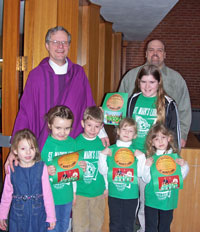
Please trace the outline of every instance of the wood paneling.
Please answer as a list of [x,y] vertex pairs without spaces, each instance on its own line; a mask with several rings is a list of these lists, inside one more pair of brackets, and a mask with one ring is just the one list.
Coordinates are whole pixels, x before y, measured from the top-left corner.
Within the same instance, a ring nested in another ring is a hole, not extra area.
[[99,47],[99,35],[100,13],[100,6],[94,4],[90,4],[87,6],[81,6],[80,13],[81,18],[79,24],[81,27],[80,32],[81,32],[79,41],[78,60],[79,64],[83,66],[90,83],[93,95],[95,102],[97,102],[98,96],[97,80],[98,76],[98,69]]
[[27,79],[28,75],[31,70],[37,66],[44,57],[48,56],[48,52],[46,51],[45,44],[45,36],[49,28],[53,27],[57,25],[57,0],[30,0],[25,2],[25,11],[24,34],[24,56],[28,56],[28,68],[26,72],[24,72],[24,86]]
[[171,228],[171,232],[178,232],[199,231],[200,225],[199,215],[200,209],[200,180],[199,182],[200,174],[200,149],[183,149],[181,153],[181,156],[188,162],[190,169],[188,175],[184,181],[184,185],[183,190],[180,191],[179,198],[178,207],[174,212],[174,217]]
[[122,48],[121,50],[122,44],[122,33],[120,32],[115,32],[113,35],[114,39],[113,37],[112,44],[113,42],[112,49],[113,49],[112,54],[113,54],[112,59],[112,66],[113,64],[112,72],[113,80],[112,78],[113,83],[111,84],[112,88],[112,91],[117,91],[121,78],[121,58]]
[[[20,1],[6,0],[4,2],[3,25],[3,54],[2,77],[2,131],[3,135],[11,135],[15,119],[18,109],[18,89],[19,87],[18,82],[19,74],[16,70],[16,60],[19,55],[19,28],[20,6]],[[4,163],[8,152],[8,149],[3,148],[3,154],[2,163]]]
[[113,91],[111,87],[111,67],[112,43],[112,23],[109,22],[105,22],[105,55],[104,59],[105,61],[105,68],[104,85],[104,89],[105,93],[111,92]]
[[65,27],[70,33],[72,35],[72,39],[68,56],[72,61],[72,62],[76,63],[77,62],[77,58],[78,40],[78,28],[79,4],[79,0],[59,0],[58,2],[57,25]]
[[102,102],[102,100],[104,96],[104,88],[105,70],[105,41],[105,23],[100,23],[99,28],[99,56],[98,73],[97,87],[98,89],[98,98],[96,103],[100,106]]

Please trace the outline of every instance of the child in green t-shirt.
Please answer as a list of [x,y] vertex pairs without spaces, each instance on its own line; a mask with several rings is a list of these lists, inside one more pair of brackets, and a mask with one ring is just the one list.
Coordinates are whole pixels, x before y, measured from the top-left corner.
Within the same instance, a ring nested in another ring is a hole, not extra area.
[[85,131],[76,138],[76,142],[77,150],[81,150],[84,149],[82,160],[86,161],[87,165],[86,171],[83,176],[83,180],[77,181],[76,203],[73,207],[72,222],[73,220],[73,232],[84,232],[82,231],[100,232],[104,221],[105,199],[106,193],[105,188],[105,184],[103,176],[99,173],[98,168],[98,163],[99,155],[100,151],[104,149],[104,147],[98,135],[100,131],[103,126],[103,112],[99,107],[93,106],[87,108],[84,113],[83,119],[81,123]]
[[157,227],[159,232],[170,231],[170,226],[173,219],[173,210],[177,208],[178,198],[179,189],[181,189],[183,184],[183,179],[187,176],[189,169],[187,162],[182,159],[177,153],[178,149],[174,141],[174,136],[163,124],[157,123],[150,130],[147,136],[146,144],[147,144],[147,158],[142,177],[143,181],[147,184],[145,188],[145,231],[157,231]]
[[[48,167],[48,172],[50,177],[55,175],[56,169],[54,165],[52,165],[53,157],[60,156],[76,151],[76,144],[74,139],[69,136],[71,129],[72,131],[73,118],[74,120],[73,114],[71,110],[65,106],[56,106],[51,108],[46,115],[46,120],[48,124],[48,128],[50,132],[50,134],[47,139],[41,153],[41,157]],[[73,198],[75,198],[75,194],[73,192],[73,184],[70,182],[66,183],[60,182],[55,184],[51,183],[51,186],[55,205],[56,215],[57,221],[55,229],[52,231],[61,232],[66,232],[68,228],[72,205]],[[75,192],[75,186],[74,191]]]
[[125,118],[120,121],[117,131],[118,138],[115,144],[106,149],[100,153],[99,162],[99,170],[105,177],[106,185],[108,185],[108,199],[110,222],[110,232],[119,231],[134,231],[134,225],[135,215],[138,204],[139,191],[138,186],[138,177],[142,177],[141,176],[146,159],[144,154],[140,151],[135,149],[131,142],[136,138],[137,134],[137,129],[135,120],[132,118]]

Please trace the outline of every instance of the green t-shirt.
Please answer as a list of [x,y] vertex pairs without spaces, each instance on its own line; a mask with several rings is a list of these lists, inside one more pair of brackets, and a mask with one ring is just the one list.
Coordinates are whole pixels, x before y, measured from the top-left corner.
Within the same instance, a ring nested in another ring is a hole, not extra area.
[[178,154],[167,154],[159,155],[159,156],[155,154],[153,157],[154,161],[150,169],[151,177],[151,181],[146,185],[145,190],[145,205],[146,205],[153,208],[164,210],[171,210],[177,208],[178,198],[179,188],[180,190],[183,186],[183,180],[181,172],[181,167],[175,161],[176,158],[179,158]]
[[138,188],[137,167],[137,162],[138,162],[135,156],[134,155],[135,149],[131,146],[128,148],[123,147],[119,147],[115,145],[113,145],[108,148],[110,148],[112,152],[112,156],[108,156],[107,158],[108,172],[108,190],[109,196],[121,199],[134,199],[138,198]]
[[[49,135],[42,150],[41,154],[41,158],[45,163],[48,166],[52,165],[52,161],[55,156],[59,156],[70,153],[76,151],[76,144],[74,139],[68,136],[66,140],[61,140],[63,141],[57,140],[55,139],[50,136]],[[73,199],[73,187],[71,182],[67,183],[62,183],[52,184],[50,180],[50,182],[51,186],[55,205],[61,205],[66,204],[72,201]]]
[[84,157],[79,157],[83,160],[87,162],[87,169],[84,173],[83,178],[83,180],[77,181],[77,195],[79,195],[87,197],[95,197],[103,194],[103,193],[105,189],[105,182],[103,177],[99,172],[98,168],[99,152],[103,150],[105,148],[104,147],[101,141],[98,136],[93,140],[88,140],[81,134],[76,138],[76,142],[77,150],[81,150],[84,149],[83,156]]
[[146,137],[149,131],[149,130],[156,121],[157,119],[157,111],[155,103],[156,103],[157,97],[146,97],[142,95],[144,94],[140,94],[135,105],[132,117],[134,118],[137,123],[137,135],[136,139],[133,140],[133,146],[137,149],[145,153],[145,147]]

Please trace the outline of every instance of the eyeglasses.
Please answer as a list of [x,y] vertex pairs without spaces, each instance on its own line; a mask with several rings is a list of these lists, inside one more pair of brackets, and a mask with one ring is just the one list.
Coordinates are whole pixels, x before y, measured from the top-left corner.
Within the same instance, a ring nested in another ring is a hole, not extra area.
[[49,40],[49,42],[51,42],[54,47],[57,47],[61,45],[65,47],[68,47],[69,46],[69,42],[67,41],[61,41],[53,40]]

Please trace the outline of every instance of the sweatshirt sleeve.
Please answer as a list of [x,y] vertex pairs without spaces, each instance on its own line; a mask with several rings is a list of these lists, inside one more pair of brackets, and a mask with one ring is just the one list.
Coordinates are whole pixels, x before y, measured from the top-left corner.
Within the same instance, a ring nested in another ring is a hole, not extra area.
[[184,164],[181,168],[181,171],[183,179],[185,179],[185,178],[187,175],[189,171],[189,166],[187,162],[186,161],[185,166]]
[[100,152],[99,157],[98,166],[99,172],[103,175],[105,183],[105,186],[107,190],[108,188],[108,184],[107,175],[108,171],[107,160],[107,155],[105,155]]
[[7,219],[8,217],[9,212],[11,203],[12,201],[13,187],[11,181],[10,169],[9,167],[9,172],[6,176],[5,178],[4,187],[1,200],[0,207],[0,219]]
[[142,154],[136,157],[138,161],[137,166],[137,173],[138,177],[142,177],[143,172],[146,160],[145,154]]
[[56,221],[55,208],[53,197],[49,180],[49,176],[48,174],[47,167],[48,166],[44,165],[42,177],[42,184],[43,194],[45,210],[47,215],[46,222],[54,222]]
[[175,102],[173,101],[171,101],[168,106],[167,111],[168,111],[167,114],[166,123],[166,127],[173,132],[174,135],[177,142],[177,144],[180,151],[181,147],[181,133],[179,117],[178,110]]
[[152,167],[145,165],[143,170],[142,177],[143,180],[147,185],[151,180],[150,168]]

